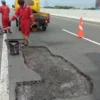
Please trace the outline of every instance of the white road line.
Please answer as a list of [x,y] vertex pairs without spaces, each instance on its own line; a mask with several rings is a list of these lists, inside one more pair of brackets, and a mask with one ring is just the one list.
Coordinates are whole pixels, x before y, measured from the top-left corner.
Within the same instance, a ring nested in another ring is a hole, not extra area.
[[7,46],[5,40],[6,38],[7,40],[7,35],[5,34],[3,34],[3,38],[2,51],[1,65],[1,69],[0,82],[0,100],[9,100],[9,78],[8,65],[8,55]]
[[[84,38],[81,38],[92,43],[100,46],[100,43],[97,42],[87,38],[82,37]],[[69,31],[68,30],[62,29],[63,31],[73,35],[76,36],[78,36],[74,33]]]
[[76,34],[64,29],[62,29],[62,30],[75,36],[78,36]]

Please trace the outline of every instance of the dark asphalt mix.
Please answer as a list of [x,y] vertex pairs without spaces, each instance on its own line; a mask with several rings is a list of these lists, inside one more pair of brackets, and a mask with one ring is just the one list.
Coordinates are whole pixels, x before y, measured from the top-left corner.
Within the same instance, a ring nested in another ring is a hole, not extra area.
[[[25,48],[21,48],[20,51],[20,55],[16,56],[13,56],[9,55],[8,59],[9,63],[8,67],[9,71],[9,100],[13,100],[17,98],[17,100],[53,100],[57,99],[58,100],[85,100],[100,100],[100,94],[99,96],[100,90],[100,60],[99,62],[100,56],[100,46],[97,45],[85,40],[76,38],[76,37],[68,33],[63,31],[62,29],[73,32],[73,33],[77,34],[79,24],[79,20],[70,19],[61,17],[51,16],[51,20],[49,25],[46,31],[31,32],[30,38],[29,41],[31,47]],[[93,40],[99,43],[100,41],[99,36],[100,38],[100,31],[99,24],[95,23],[89,22],[84,21],[83,24],[84,34],[86,38]],[[12,29],[13,34],[9,34],[6,36],[10,39],[22,38],[21,36],[21,32],[19,32],[17,26],[16,28],[15,22],[12,22],[11,31]],[[0,37],[0,60],[1,62],[2,48],[2,34]],[[13,10],[11,10],[11,15],[13,14]]]

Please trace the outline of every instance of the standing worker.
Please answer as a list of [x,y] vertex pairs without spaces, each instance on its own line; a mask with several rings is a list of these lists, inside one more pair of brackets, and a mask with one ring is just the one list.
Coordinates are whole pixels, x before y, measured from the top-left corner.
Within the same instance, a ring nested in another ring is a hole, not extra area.
[[12,33],[10,30],[9,22],[9,18],[10,8],[7,6],[5,1],[3,0],[1,1],[2,5],[1,7],[0,5],[0,12],[2,15],[2,24],[4,32],[7,33],[7,31],[10,33]]
[[24,43],[27,47],[28,43],[28,39],[30,34],[30,24],[33,23],[34,23],[34,18],[32,13],[32,9],[27,5],[26,5],[24,0],[18,0],[18,3],[20,7],[16,10],[15,15],[11,18],[11,22],[12,21],[16,20],[17,17],[19,17],[21,25],[21,30],[24,37],[24,41],[25,39]]

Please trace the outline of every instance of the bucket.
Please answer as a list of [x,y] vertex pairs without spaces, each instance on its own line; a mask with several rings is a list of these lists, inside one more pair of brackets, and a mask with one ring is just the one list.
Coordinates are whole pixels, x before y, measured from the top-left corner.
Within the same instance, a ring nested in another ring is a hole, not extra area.
[[32,23],[31,28],[33,32],[37,32],[38,30],[38,25],[37,24],[33,24]]
[[15,40],[10,40],[9,42],[8,40],[8,45],[10,50],[10,54],[13,55],[19,55],[19,45],[20,45],[19,41]]

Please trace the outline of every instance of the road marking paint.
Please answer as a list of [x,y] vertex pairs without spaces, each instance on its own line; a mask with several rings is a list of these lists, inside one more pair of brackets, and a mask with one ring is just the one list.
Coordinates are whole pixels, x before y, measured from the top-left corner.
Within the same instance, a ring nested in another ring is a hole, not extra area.
[[64,29],[62,29],[62,30],[75,36],[78,36],[76,34]]
[[[87,38],[83,37],[82,39],[83,39],[92,43],[100,46],[100,43],[97,42]],[[64,29],[62,29],[63,31],[73,35],[76,36],[78,35],[74,33]]]
[[8,56],[7,45],[5,41],[6,38],[7,40],[7,34],[3,34],[3,38],[2,51],[1,65],[1,69],[0,82],[0,100],[9,100],[9,78],[8,65]]

